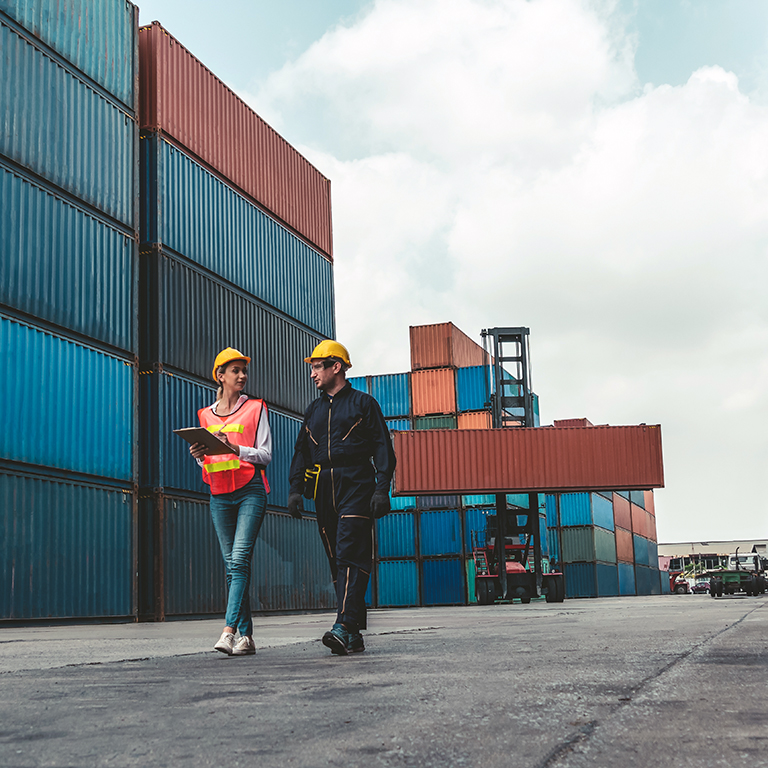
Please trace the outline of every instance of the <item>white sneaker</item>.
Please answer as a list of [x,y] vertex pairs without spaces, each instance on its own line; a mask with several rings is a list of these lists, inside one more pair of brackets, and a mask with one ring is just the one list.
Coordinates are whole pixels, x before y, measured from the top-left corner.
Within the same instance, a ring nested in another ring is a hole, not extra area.
[[254,642],[252,638],[247,636],[241,636],[236,642],[232,651],[232,655],[248,655],[255,654],[256,651]]
[[223,632],[220,638],[214,646],[214,649],[228,655],[232,655],[235,642],[235,636],[233,633]]

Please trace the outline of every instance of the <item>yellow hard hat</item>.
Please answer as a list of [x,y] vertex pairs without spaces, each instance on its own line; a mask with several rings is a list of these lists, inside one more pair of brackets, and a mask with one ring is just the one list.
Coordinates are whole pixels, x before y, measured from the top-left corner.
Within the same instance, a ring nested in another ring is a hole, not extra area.
[[212,376],[214,381],[218,381],[216,374],[218,368],[234,360],[245,360],[248,365],[252,359],[233,348],[227,347],[216,356]]
[[344,362],[349,367],[351,367],[348,350],[341,344],[332,340],[323,340],[315,347],[311,355],[303,360],[309,364],[313,358],[326,358],[333,357],[338,358]]

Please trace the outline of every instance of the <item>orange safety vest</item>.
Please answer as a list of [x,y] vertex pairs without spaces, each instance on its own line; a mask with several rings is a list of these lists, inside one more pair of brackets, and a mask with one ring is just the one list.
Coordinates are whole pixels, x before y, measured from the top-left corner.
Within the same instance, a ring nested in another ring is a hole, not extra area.
[[[250,399],[233,413],[225,418],[216,415],[209,406],[198,411],[200,425],[212,432],[222,431],[232,444],[240,446],[254,446],[262,410],[266,411],[266,407],[261,399]],[[253,477],[256,470],[254,465],[245,461],[241,462],[236,454],[203,456],[203,479],[211,488],[211,493],[215,495],[232,492],[246,485]],[[270,493],[264,470],[261,470],[266,492]]]

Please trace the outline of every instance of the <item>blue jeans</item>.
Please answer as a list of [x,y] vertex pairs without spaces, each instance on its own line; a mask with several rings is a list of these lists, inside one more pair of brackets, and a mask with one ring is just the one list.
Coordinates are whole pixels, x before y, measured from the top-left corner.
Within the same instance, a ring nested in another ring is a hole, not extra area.
[[265,513],[266,503],[266,493],[261,475],[258,471],[247,485],[230,493],[211,495],[210,502],[211,517],[219,542],[226,569],[228,597],[225,624],[236,629],[244,636],[251,636],[253,632],[249,595],[252,554]]

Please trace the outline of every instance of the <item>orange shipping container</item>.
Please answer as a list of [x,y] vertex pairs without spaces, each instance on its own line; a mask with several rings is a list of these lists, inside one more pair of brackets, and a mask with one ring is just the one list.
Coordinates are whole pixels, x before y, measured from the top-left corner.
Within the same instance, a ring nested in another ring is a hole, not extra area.
[[652,425],[567,428],[529,428],[474,430],[419,430],[393,433],[397,464],[395,479],[396,493],[407,495],[475,494],[498,492],[549,492],[633,489],[664,486],[660,427]]
[[471,411],[458,414],[458,429],[490,429],[492,426],[492,419],[489,411]]
[[438,324],[410,327],[411,367],[413,371],[424,369],[450,367],[466,367],[486,365],[489,357],[480,346],[451,323]]
[[618,561],[631,563],[634,562],[633,537],[632,532],[624,528],[616,527],[615,532],[617,555]]
[[586,418],[574,418],[570,419],[553,420],[553,425],[558,428],[569,427],[574,427],[595,426]]
[[455,413],[457,409],[456,402],[455,370],[447,368],[442,369],[415,371],[411,374],[411,386],[413,410],[413,416],[448,414]]
[[646,521],[647,514],[645,510],[631,502],[630,507],[632,525],[631,528],[632,532],[643,537],[648,538],[646,531],[647,528]]
[[630,504],[629,500],[614,492],[613,499],[614,522],[616,526],[621,527],[627,530],[632,530],[632,524],[630,510]]
[[644,504],[645,508],[651,515],[655,516],[655,508],[653,490],[645,490],[644,493]]
[[157,22],[139,29],[139,107],[140,127],[162,132],[173,138],[208,166],[272,213],[330,259],[332,254],[331,193],[329,181],[232,91]]
[[646,537],[652,541],[656,543],[657,539],[656,521],[655,517],[646,511]]

